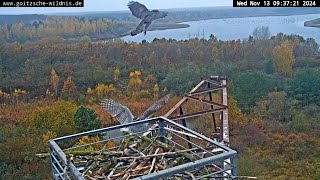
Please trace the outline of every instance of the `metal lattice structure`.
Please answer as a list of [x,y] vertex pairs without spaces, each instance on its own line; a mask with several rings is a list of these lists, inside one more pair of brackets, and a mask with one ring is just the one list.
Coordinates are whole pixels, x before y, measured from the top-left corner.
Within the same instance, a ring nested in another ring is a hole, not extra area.
[[[110,138],[106,138],[101,141],[79,146],[74,146],[68,147],[67,144],[84,136],[93,135],[100,135],[105,136],[112,131],[120,131],[121,128],[126,128],[134,126],[138,126],[146,123],[151,124],[156,124],[159,126],[153,129],[153,134],[158,134],[155,139],[165,143],[179,147],[184,150],[188,150],[188,144],[192,145],[190,152],[196,157],[195,161],[191,162],[153,173],[135,178],[136,179],[172,179],[173,176],[180,173],[189,172],[191,173],[195,171],[206,167],[214,170],[208,174],[202,174],[194,177],[197,179],[210,178],[212,179],[220,177],[231,179],[236,175],[237,168],[236,163],[236,151],[224,146],[217,142],[185,127],[164,117],[160,117],[158,118],[150,119],[106,128],[63,137],[54,139],[49,141],[50,153],[52,164],[52,171],[54,179],[85,179],[81,171],[83,164],[76,164],[69,159],[67,152],[73,150],[94,144],[105,143],[111,141],[118,141],[130,135],[126,135]],[[145,135],[151,133],[151,131],[149,130],[145,132],[139,132],[136,134]],[[184,137],[185,134],[189,135],[190,141]],[[104,151],[108,151],[112,149],[104,149]],[[227,162],[231,158],[231,163]],[[226,166],[221,164],[229,164]]]
[[[193,179],[201,179],[205,178],[214,179],[233,179],[237,174],[237,170],[236,151],[229,148],[228,108],[227,103],[227,82],[226,78],[214,76],[202,81],[186,95],[169,111],[162,117],[154,118],[92,131],[54,139],[49,141],[50,153],[52,167],[52,171],[54,179],[85,179],[84,173],[82,172],[83,164],[79,164],[72,162],[68,156],[68,151],[74,150],[95,144],[101,144],[112,141],[116,142],[120,142],[125,138],[137,134],[151,137],[162,142],[168,143],[170,145],[179,147],[184,150],[189,150],[196,158],[195,162],[191,162],[135,178],[136,179],[173,179],[177,174],[185,172],[192,173],[197,170],[210,167],[213,171],[209,173],[197,174]],[[194,128],[187,125],[193,122],[203,122],[211,118],[212,127],[208,127],[212,132],[209,138],[193,130]],[[104,137],[102,141],[87,144],[79,146],[74,146],[74,142],[87,135],[99,135]],[[153,127],[143,132],[138,132],[128,135],[123,134],[119,129],[144,125],[147,124]],[[103,151],[116,150],[115,149],[103,149]],[[151,134],[159,134],[153,137]],[[69,144],[73,145],[67,146]]]
[[[181,122],[186,128],[187,126],[186,121],[190,120],[191,122],[193,118],[200,118],[206,115],[210,114],[213,124],[211,138],[216,139],[220,142],[227,146],[229,146],[230,141],[229,140],[228,114],[227,97],[227,82],[226,78],[217,76],[212,76],[208,79],[203,80],[179,101],[171,110],[163,116],[171,120]],[[206,109],[204,108],[188,113],[184,113],[184,106],[187,102],[192,104],[190,105],[195,107],[196,103],[201,104],[208,107]],[[213,98],[213,94],[219,94],[220,98],[216,100]]]

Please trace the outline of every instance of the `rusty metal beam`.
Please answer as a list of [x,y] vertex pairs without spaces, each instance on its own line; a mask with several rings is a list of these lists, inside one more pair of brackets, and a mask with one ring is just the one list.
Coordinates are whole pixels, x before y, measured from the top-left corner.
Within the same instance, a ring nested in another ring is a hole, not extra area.
[[[171,109],[163,116],[167,118],[175,111],[184,103],[189,99],[186,97],[183,98]],[[199,88],[205,83],[205,80],[202,80],[197,86],[192,89],[189,93],[193,93],[194,92]]]
[[171,118],[168,117],[175,111],[184,103],[189,99],[187,97],[183,97],[178,103],[165,114],[164,117],[171,119]]
[[219,82],[213,80],[207,79],[205,80],[203,81],[205,81],[215,85],[221,86],[222,84]]
[[[212,118],[214,126],[214,132],[218,131],[217,130],[217,126],[216,122],[215,115],[216,114],[212,113]],[[212,92],[208,92],[209,99],[211,103],[213,103]],[[211,83],[207,82],[207,87],[210,88],[211,88],[210,84]],[[214,109],[214,107],[215,106],[211,105],[211,109]]]
[[201,111],[193,113],[186,114],[179,116],[174,117],[170,117],[171,120],[179,120],[188,118],[200,116],[205,114],[210,113],[221,112],[227,109],[228,108],[217,108],[219,109],[214,109],[203,111]]
[[222,90],[225,86],[222,86],[220,87],[207,89],[205,90],[196,91],[191,93],[188,94],[190,95],[195,95],[202,94],[206,93],[211,92]]
[[[193,148],[192,147],[192,144],[190,142],[191,141],[189,136],[187,135],[186,134],[186,139],[189,141],[188,144],[189,149]],[[180,105],[179,110],[179,114],[182,115],[184,114],[182,107]],[[182,123],[184,127],[187,127],[185,119],[182,119]]]
[[[212,101],[210,101],[203,99],[187,95],[185,97],[189,98],[190,99],[204,103],[210,105],[215,105],[221,107],[226,108],[228,107],[222,104],[216,103]],[[212,108],[213,110],[213,107]]]

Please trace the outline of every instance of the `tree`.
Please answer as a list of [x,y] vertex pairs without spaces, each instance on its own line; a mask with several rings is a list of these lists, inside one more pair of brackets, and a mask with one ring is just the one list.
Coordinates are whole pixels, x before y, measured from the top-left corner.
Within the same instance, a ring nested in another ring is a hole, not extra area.
[[73,116],[76,110],[76,105],[70,102],[64,101],[58,101],[53,104],[49,106],[40,107],[32,113],[32,114],[27,120],[28,127],[31,131],[32,132],[41,135],[46,135],[50,130],[51,134],[56,134],[57,137],[73,134],[75,131],[75,127],[73,119]]
[[291,77],[293,72],[293,67],[295,59],[293,53],[293,48],[289,41],[284,41],[283,43],[277,46],[273,49],[273,56],[274,66],[277,72],[284,76]]
[[95,111],[92,110],[84,107],[82,106],[79,107],[74,116],[74,121],[76,129],[79,132],[83,132],[101,128],[102,126],[101,121],[98,117]]
[[319,92],[320,86],[320,69],[303,69],[294,74],[293,79],[289,82],[289,86],[286,90],[289,96],[290,97],[299,100],[302,106],[314,104],[320,105],[320,90]]
[[116,68],[114,71],[114,81],[117,81],[118,80],[120,75],[120,71],[119,68]]
[[272,60],[268,60],[264,65],[265,72],[268,74],[273,74],[274,70],[273,64]]
[[51,78],[50,82],[53,89],[56,97],[57,97],[58,93],[59,76],[57,75],[55,70],[53,68],[51,71]]
[[167,87],[170,91],[172,91],[177,94],[182,94],[191,90],[196,84],[200,82],[201,78],[201,74],[200,69],[197,65],[193,63],[189,63],[187,66],[177,69],[171,69],[165,79],[162,81],[163,87]]
[[64,82],[63,89],[62,91],[68,95],[69,97],[73,94],[77,87],[76,86],[74,82],[73,81],[72,77],[70,76],[68,76],[67,80]]
[[273,90],[275,84],[273,79],[262,73],[258,72],[249,72],[247,73],[243,73],[232,81],[231,84],[231,95],[238,103],[240,108],[245,112],[250,112],[255,105],[257,101],[264,98],[268,93],[269,92]]
[[258,27],[254,29],[253,33],[253,37],[258,40],[264,40],[269,39],[271,34],[268,26],[260,26],[262,27]]
[[108,85],[100,84],[98,84],[95,89],[96,95],[97,93],[98,98],[103,98],[106,94],[108,90]]
[[130,78],[128,86],[129,89],[130,87],[130,91],[135,91],[140,90],[140,87],[142,83],[141,76],[142,75],[141,71],[137,70],[130,73]]
[[284,92],[272,92],[268,94],[268,97],[258,102],[254,109],[254,114],[264,119],[271,121],[273,120],[286,122],[291,120],[293,116],[293,111],[294,113],[296,103],[294,100],[287,98],[287,94]]
[[156,83],[153,88],[153,93],[154,99],[158,99],[159,97],[159,93],[160,89],[157,83]]

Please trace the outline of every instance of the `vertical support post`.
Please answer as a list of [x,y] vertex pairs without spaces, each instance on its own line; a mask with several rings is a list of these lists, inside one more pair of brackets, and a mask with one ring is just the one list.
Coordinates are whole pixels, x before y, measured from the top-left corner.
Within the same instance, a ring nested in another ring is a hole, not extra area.
[[[223,143],[224,126],[223,128],[223,126],[224,120],[223,122],[224,116],[224,111],[221,111],[220,114],[220,125],[219,123],[220,129],[220,139]],[[223,104],[223,97],[224,99],[223,95],[223,91],[222,89],[220,96],[220,103]]]
[[[217,130],[217,127],[216,122],[215,115],[216,114],[212,113],[212,118],[214,125],[214,132],[218,131]],[[209,99],[212,103],[213,102],[212,93],[210,92],[208,93],[209,97]],[[209,82],[207,82],[207,86],[209,90],[211,87]],[[214,109],[214,107],[215,106],[211,105],[211,109]]]
[[[191,141],[190,137],[186,135],[186,139],[189,141],[188,144],[189,149],[193,148],[192,147],[192,144],[189,142]],[[182,125],[185,127],[187,127],[185,119],[182,119]],[[179,108],[179,114],[182,115],[183,115],[183,110],[181,106]]]
[[[237,176],[237,157],[236,156],[232,158],[231,161],[232,165],[232,169],[231,172],[232,176],[235,176],[233,177]],[[235,177],[234,179],[236,179]]]
[[165,142],[165,137],[164,139],[165,136],[165,132],[164,125],[165,127],[164,122],[165,121],[161,118],[159,118],[159,126],[160,136],[160,140],[161,142]]
[[53,152],[52,148],[51,148],[49,143],[48,142],[49,148],[50,158],[51,162],[52,176],[55,180],[56,178],[55,172],[56,172],[53,166],[53,165],[55,162],[54,158],[52,156],[54,155],[52,154]]
[[[229,135],[228,118],[228,108],[226,108],[226,109],[222,111],[222,139],[225,145],[228,146],[229,146]],[[228,80],[224,79],[222,80],[222,84],[224,87],[222,91],[222,104],[226,106],[228,105],[227,102],[227,81]]]

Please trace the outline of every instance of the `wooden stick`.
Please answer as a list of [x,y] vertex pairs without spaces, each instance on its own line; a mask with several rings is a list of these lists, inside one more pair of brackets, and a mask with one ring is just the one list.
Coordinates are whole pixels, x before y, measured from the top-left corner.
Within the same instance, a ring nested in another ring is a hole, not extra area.
[[[152,164],[148,174],[150,174],[153,170],[155,164],[156,158],[155,156],[152,161]],[[157,148],[154,154],[155,155],[158,153],[159,149],[160,148]]]
[[188,149],[174,152],[170,152],[164,153],[154,154],[137,157],[135,156],[121,157],[115,159],[117,160],[121,160],[136,159],[142,159],[155,157],[162,156],[168,156],[175,155],[188,152],[193,151],[199,148],[191,148],[193,149]]
[[117,168],[123,164],[123,162],[119,162],[112,170],[107,177],[109,180],[114,173]]

